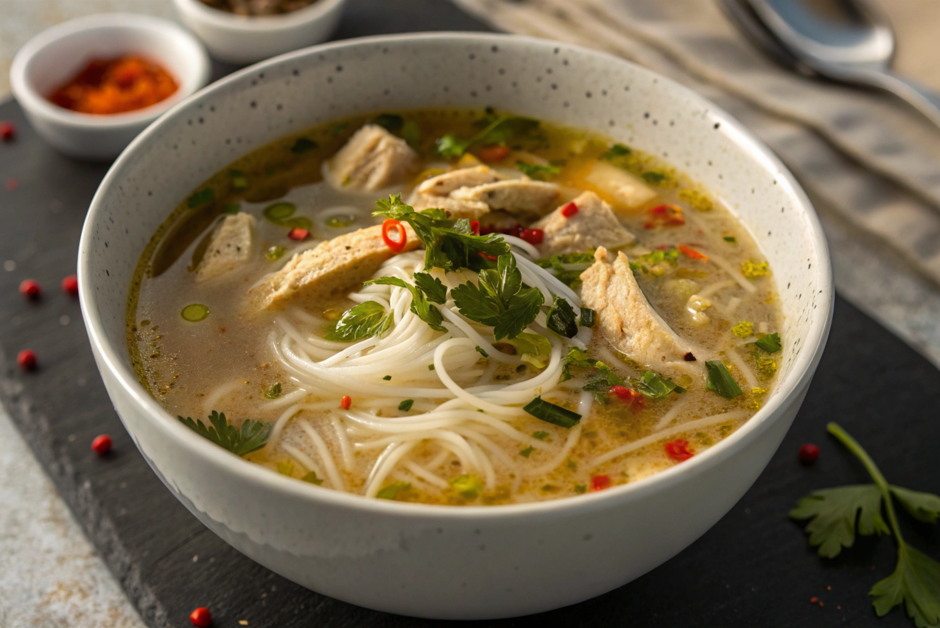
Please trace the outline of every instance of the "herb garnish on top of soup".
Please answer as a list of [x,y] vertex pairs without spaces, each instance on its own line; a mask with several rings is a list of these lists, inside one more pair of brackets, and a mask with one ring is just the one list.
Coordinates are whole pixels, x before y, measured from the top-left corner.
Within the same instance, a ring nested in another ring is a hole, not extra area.
[[770,267],[744,226],[725,207],[666,163],[593,132],[490,111],[422,110],[355,117],[274,142],[229,166],[192,193],[160,227],[139,261],[128,309],[128,343],[141,380],[159,403],[198,433],[248,460],[298,480],[370,497],[437,504],[505,504],[560,498],[633,482],[687,460],[713,446],[752,417],[772,390],[782,345],[780,312]]

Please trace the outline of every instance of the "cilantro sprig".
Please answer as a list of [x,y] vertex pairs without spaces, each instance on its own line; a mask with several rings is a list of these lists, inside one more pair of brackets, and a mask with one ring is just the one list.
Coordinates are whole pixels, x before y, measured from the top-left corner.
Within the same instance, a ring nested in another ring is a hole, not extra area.
[[432,208],[418,212],[402,201],[400,195],[390,195],[388,199],[381,199],[376,202],[378,209],[373,212],[373,216],[383,216],[408,223],[426,247],[425,268],[442,268],[445,272],[467,267],[473,271],[491,267],[490,261],[510,251],[510,247],[499,234],[490,234],[483,236],[474,235],[469,219],[447,220],[442,210]]
[[439,308],[431,304],[431,302],[444,304],[446,295],[446,288],[439,279],[433,278],[429,274],[419,272],[414,274],[415,285],[410,284],[398,277],[384,277],[364,282],[364,285],[376,284],[381,285],[393,285],[409,290],[412,295],[411,311],[430,326],[434,330],[443,332],[447,330],[442,324],[443,316]]
[[493,119],[488,125],[475,135],[469,138],[463,139],[453,134],[446,134],[437,140],[437,153],[443,157],[453,159],[460,157],[473,146],[479,144],[497,144],[504,145],[515,138],[529,133],[539,127],[539,122],[533,119],[505,114]]
[[229,423],[224,414],[214,411],[208,416],[211,426],[207,426],[202,420],[194,420],[190,417],[185,418],[178,416],[179,421],[200,435],[221,447],[239,456],[244,456],[263,447],[266,443],[270,434],[273,424],[249,419],[243,421],[239,430]]
[[[827,430],[845,446],[864,466],[875,484],[840,487],[816,491],[800,500],[788,516],[797,520],[810,520],[806,527],[811,546],[818,547],[818,555],[830,559],[854,544],[856,531],[862,535],[893,534],[897,547],[897,562],[895,571],[888,577],[876,583],[869,592],[877,616],[883,616],[896,606],[901,605],[918,628],[936,628],[940,623],[940,563],[906,543],[898,525],[894,500],[919,521],[935,524],[940,516],[940,497],[890,485],[867,452],[845,430],[835,423],[828,423]],[[881,515],[887,513],[887,520]]]
[[479,285],[468,282],[451,289],[451,294],[461,314],[471,320],[494,328],[494,337],[496,341],[515,338],[536,319],[545,298],[539,289],[523,285],[521,272],[517,268],[514,256],[510,252],[499,256],[496,269],[483,269],[479,275]]

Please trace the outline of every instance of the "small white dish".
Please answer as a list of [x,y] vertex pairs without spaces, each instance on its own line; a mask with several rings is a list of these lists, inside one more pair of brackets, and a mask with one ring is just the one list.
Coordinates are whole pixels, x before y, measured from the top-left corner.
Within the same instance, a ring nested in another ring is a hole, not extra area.
[[[12,91],[36,131],[53,147],[70,156],[92,159],[107,159],[115,157],[149,124],[167,110],[205,85],[210,77],[210,61],[204,48],[196,38],[171,21],[146,16],[114,13],[94,15],[69,21],[44,31],[25,44],[17,53],[13,61],[10,74]],[[143,109],[120,114],[98,115],[75,112],[53,104],[46,96],[85,67],[92,59],[116,57],[124,54],[137,54],[151,59],[165,68],[177,81],[179,89],[167,99]]]
[[179,15],[183,23],[201,38],[213,57],[223,61],[238,64],[249,64],[281,54],[326,41],[336,27],[346,0],[318,0],[307,7],[283,15],[249,17],[236,15],[212,8],[197,0],[174,0]]

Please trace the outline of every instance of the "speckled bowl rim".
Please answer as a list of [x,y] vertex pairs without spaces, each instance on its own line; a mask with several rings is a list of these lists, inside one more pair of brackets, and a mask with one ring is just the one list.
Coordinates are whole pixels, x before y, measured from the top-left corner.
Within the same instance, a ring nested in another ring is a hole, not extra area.
[[[108,172],[92,201],[82,233],[77,266],[83,314],[91,343],[97,349],[101,362],[143,410],[182,447],[238,477],[239,481],[263,483],[264,488],[301,500],[308,500],[363,513],[374,513],[406,519],[440,518],[482,521],[505,518],[549,518],[569,516],[572,511],[603,511],[613,502],[634,501],[682,482],[686,476],[719,464],[765,432],[773,422],[783,418],[785,407],[793,403],[793,398],[806,390],[822,355],[832,319],[834,303],[831,266],[826,239],[817,216],[806,194],[776,155],[730,115],[705,98],[670,79],[610,54],[560,42],[514,35],[442,32],[359,38],[317,46],[275,57],[230,75],[175,106],[129,145]],[[694,102],[699,103],[746,154],[757,161],[787,189],[810,227],[808,236],[819,259],[811,271],[815,275],[825,315],[814,317],[803,346],[785,378],[777,383],[778,391],[756,414],[730,436],[692,459],[639,481],[582,496],[529,503],[486,506],[445,506],[380,500],[303,483],[244,460],[195,435],[173,417],[150,396],[125,362],[126,344],[116,347],[108,341],[98,314],[83,304],[94,302],[89,263],[94,254],[93,231],[110,188],[118,184],[121,171],[137,150],[144,150],[163,125],[233,83],[247,81],[257,72],[301,58],[377,44],[396,44],[419,41],[451,45],[464,43],[499,44],[511,40],[552,52],[555,48],[568,49],[616,63],[633,64],[635,73],[657,78],[665,93],[677,90]]]

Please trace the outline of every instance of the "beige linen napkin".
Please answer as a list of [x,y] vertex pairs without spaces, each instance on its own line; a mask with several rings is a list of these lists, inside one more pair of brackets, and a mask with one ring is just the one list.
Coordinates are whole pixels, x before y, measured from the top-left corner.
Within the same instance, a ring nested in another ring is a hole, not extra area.
[[[940,215],[940,131],[913,109],[889,94],[805,78],[778,66],[754,48],[734,27],[714,0],[454,0],[459,6],[503,31],[561,40],[610,52],[662,73],[707,96],[738,118],[781,156],[822,211],[834,258],[837,286],[842,293],[874,315],[940,366]],[[901,48],[905,64],[923,73],[940,64],[934,41],[940,26],[940,11],[921,0],[890,0],[889,15],[905,17],[907,44],[913,31],[914,48]]]

